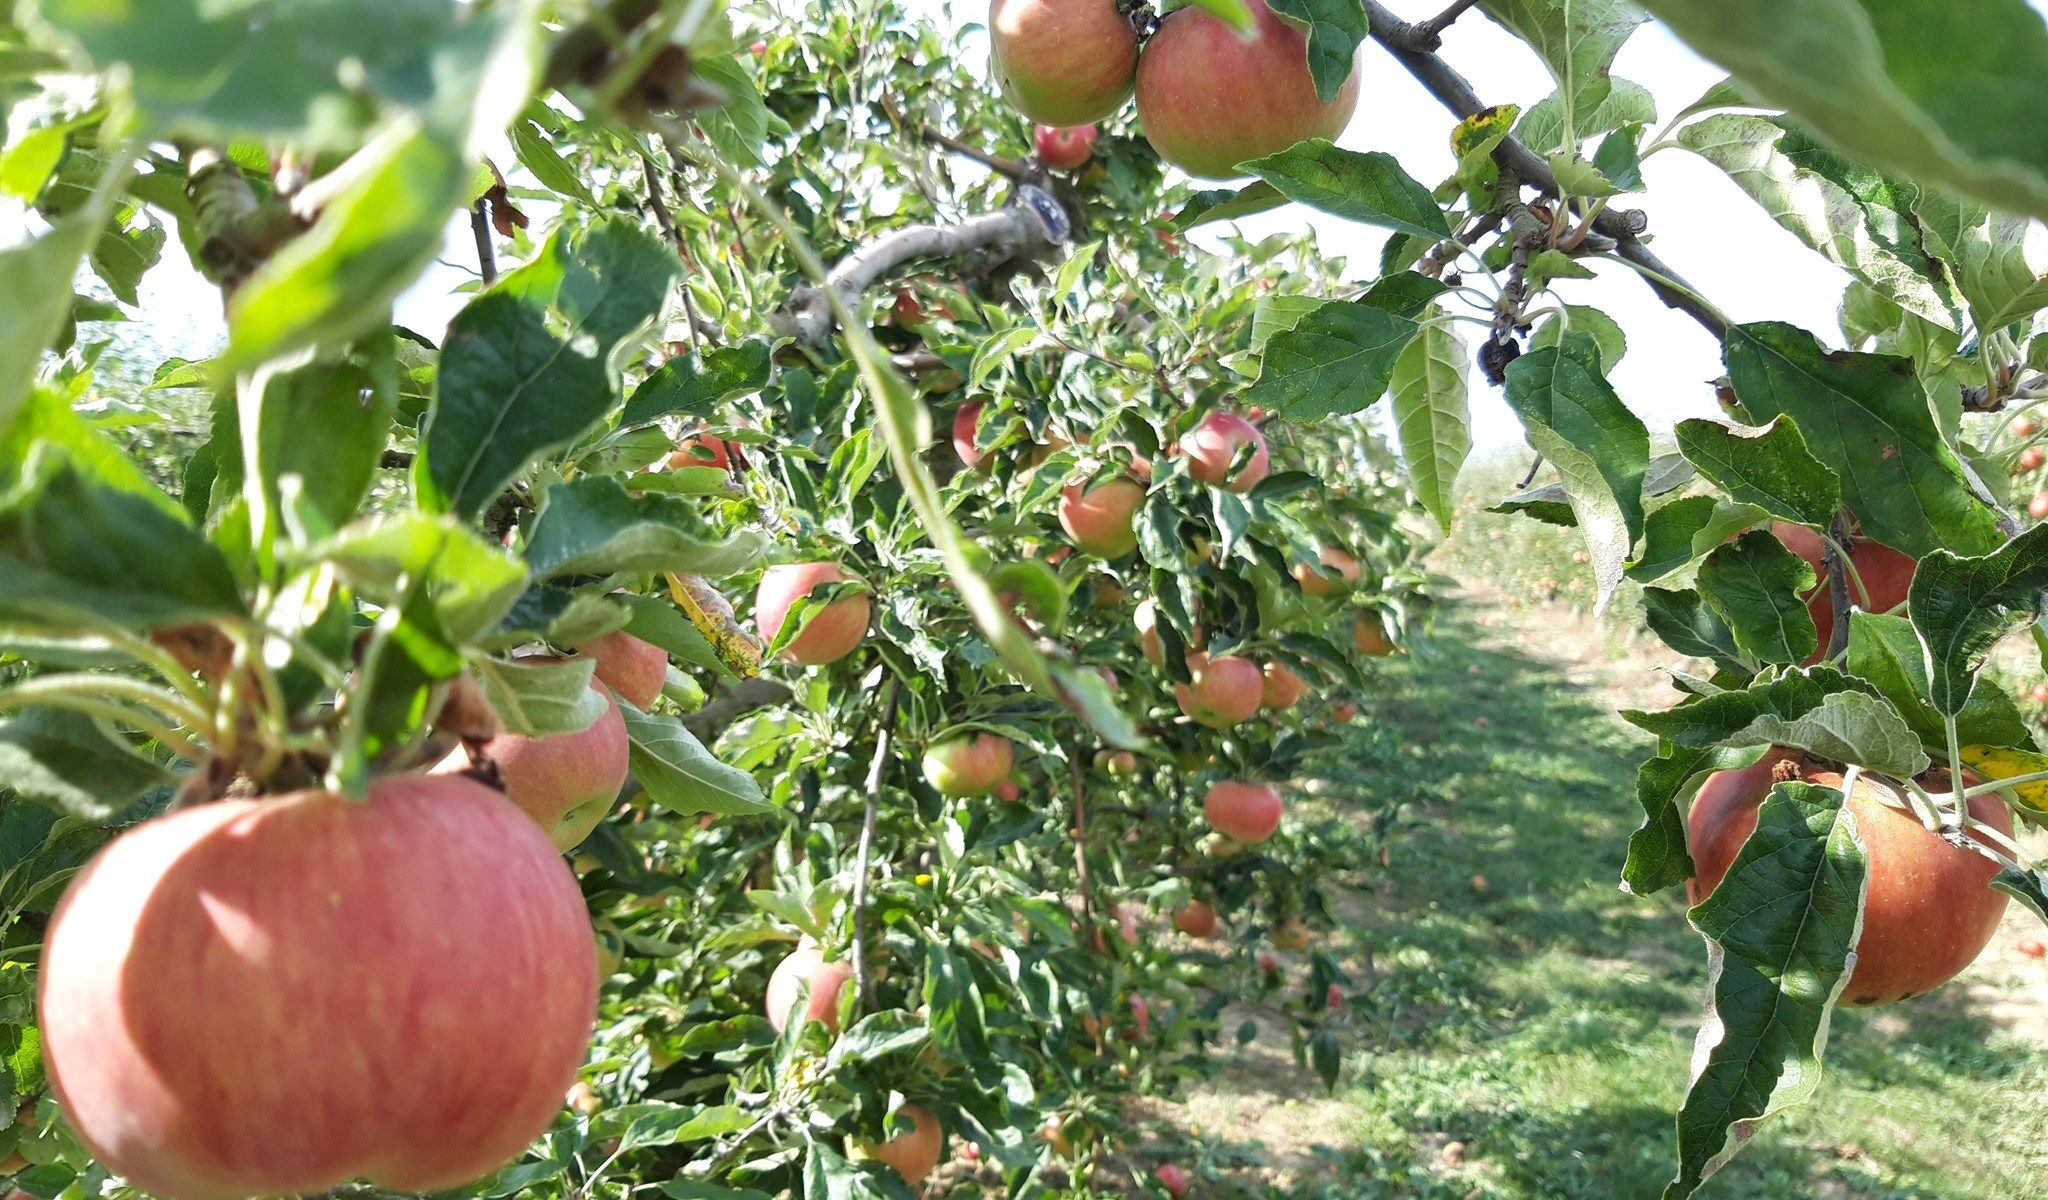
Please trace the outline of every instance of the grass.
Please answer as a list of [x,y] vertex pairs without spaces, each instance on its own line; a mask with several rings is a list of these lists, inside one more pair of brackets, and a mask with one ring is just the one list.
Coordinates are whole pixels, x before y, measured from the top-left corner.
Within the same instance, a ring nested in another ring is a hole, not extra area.
[[[1410,794],[1425,817],[1398,839],[1390,875],[1332,947],[1352,964],[1370,963],[1377,981],[1355,1000],[1354,1052],[1335,1098],[1303,1097],[1229,1128],[1229,1147],[1210,1145],[1199,1160],[1209,1164],[1287,1137],[1290,1124],[1321,1127],[1314,1159],[1249,1194],[1435,1200],[1624,1200],[1658,1196],[1671,1171],[1674,1113],[1682,1094],[1704,980],[1704,955],[1675,895],[1632,898],[1616,888],[1619,854],[1635,820],[1629,787],[1643,742],[1611,714],[1616,703],[1668,703],[1650,670],[1656,655],[1612,663],[1599,631],[1561,611],[1461,604],[1444,615],[1433,643],[1387,667],[1343,785],[1377,797]],[[2048,1053],[1995,1024],[1974,994],[1955,986],[1915,1003],[1839,1016],[1818,1101],[1770,1123],[1700,1194],[1729,1200],[1969,1200],[2041,1194],[2048,1179]],[[1206,1110],[1254,1112],[1262,1074],[1224,1068]],[[1240,1194],[1220,1171],[1212,1195]],[[1618,698],[1616,687],[1652,690]]]

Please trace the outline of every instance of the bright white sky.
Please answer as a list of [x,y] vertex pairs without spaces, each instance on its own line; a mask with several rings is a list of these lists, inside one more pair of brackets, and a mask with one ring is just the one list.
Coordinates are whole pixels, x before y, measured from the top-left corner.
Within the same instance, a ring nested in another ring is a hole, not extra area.
[[[1825,341],[1840,342],[1833,314],[1846,280],[1842,273],[1783,232],[1713,167],[1681,151],[1665,151],[1645,164],[1648,194],[1621,202],[1647,211],[1656,252],[1734,320],[1783,319],[1814,329]],[[1614,377],[1620,395],[1653,429],[1716,410],[1708,381],[1720,373],[1717,345],[1689,319],[1663,307],[1631,272],[1601,262],[1598,279],[1561,284],[1568,300],[1603,307],[1622,321],[1630,346]],[[1455,122],[1389,56],[1369,44],[1361,54],[1362,94],[1357,115],[1341,140],[1347,148],[1390,151],[1418,178],[1433,183],[1454,166],[1447,140]],[[1475,12],[1446,34],[1444,52],[1489,103],[1532,104],[1555,89],[1545,69],[1529,49]],[[172,252],[144,289],[144,328],[165,352],[203,358],[221,343],[218,298]],[[1678,111],[1723,75],[1653,24],[1640,30],[1621,54],[1615,73],[1649,87],[1663,119]],[[1313,228],[1325,253],[1346,258],[1354,275],[1371,277],[1384,234],[1294,206],[1243,221],[1243,231],[1257,237],[1282,229]],[[472,275],[437,265],[399,302],[399,320],[437,339],[466,298],[450,290]],[[1473,438],[1480,449],[1520,442],[1520,428],[1501,399],[1474,374]],[[985,21],[986,7],[977,0],[909,0],[954,27]],[[443,258],[461,264],[473,259],[466,221],[452,225]],[[1443,0],[1395,0],[1392,6],[1405,17],[1422,18],[1437,10]],[[985,59],[985,36],[976,32],[962,47],[975,63]]]

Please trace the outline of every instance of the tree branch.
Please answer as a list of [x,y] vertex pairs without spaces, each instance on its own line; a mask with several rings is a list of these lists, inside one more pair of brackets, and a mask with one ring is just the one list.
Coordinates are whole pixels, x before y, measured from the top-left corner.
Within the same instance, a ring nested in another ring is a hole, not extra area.
[[[1418,48],[1416,26],[1402,20],[1374,0],[1363,0],[1372,37],[1449,110],[1462,119],[1487,110],[1468,81],[1430,48]],[[1594,221],[1594,231],[1615,241],[1615,254],[1639,269],[1649,287],[1668,306],[1689,316],[1718,339],[1726,337],[1727,321],[1699,297],[1682,278],[1639,240],[1641,216],[1609,209]],[[1546,194],[1557,198],[1561,193],[1547,161],[1510,135],[1493,152],[1502,167]]]
[[1825,649],[1825,661],[1835,661],[1846,650],[1850,632],[1850,613],[1852,602],[1846,568],[1838,549],[1847,545],[1846,522],[1838,511],[1831,522],[1828,541],[1823,546],[1823,563],[1829,588],[1829,601],[1833,615],[1829,645]]
[[921,224],[902,227],[861,245],[828,271],[823,287],[803,287],[796,292],[791,309],[772,318],[776,332],[815,345],[830,338],[834,330],[829,291],[849,304],[884,276],[906,263],[925,258],[957,258],[977,251],[1018,252],[1066,243],[1071,231],[1064,211],[1050,194],[1028,183],[1019,189],[1017,204],[950,225]]
[[1441,13],[1422,21],[1410,23],[1394,19],[1387,31],[1388,41],[1405,49],[1420,52],[1432,52],[1440,47],[1442,34],[1466,12],[1476,5],[1479,0],[1454,0]]
[[494,282],[498,274],[485,200],[480,198],[471,208],[470,223],[477,254],[480,275],[486,287]]
[[892,728],[897,708],[898,680],[892,675],[887,686],[870,766],[865,782],[865,804],[856,860],[854,886],[851,900],[853,932],[852,959],[855,993],[865,1005],[870,999],[870,984],[865,959],[868,881],[883,778],[889,757]]
[[697,712],[682,719],[683,726],[701,742],[710,743],[727,727],[745,714],[788,699],[791,693],[782,683],[762,676],[743,680],[713,697]]
[[1019,182],[1029,182],[1033,173],[1024,163],[992,154],[959,139],[920,125],[917,129],[918,136],[927,141],[977,162],[1000,174]]

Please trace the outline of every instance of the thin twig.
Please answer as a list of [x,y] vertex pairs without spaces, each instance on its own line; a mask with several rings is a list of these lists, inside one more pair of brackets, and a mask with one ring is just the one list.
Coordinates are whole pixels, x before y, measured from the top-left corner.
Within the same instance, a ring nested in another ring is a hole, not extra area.
[[1836,661],[1847,648],[1850,630],[1850,613],[1852,605],[1849,582],[1841,547],[1847,545],[1847,534],[1842,514],[1838,511],[1832,520],[1829,539],[1823,547],[1823,561],[1827,576],[1833,620],[1829,645],[1826,650],[1826,660]]
[[1416,47],[1433,50],[1441,44],[1441,35],[1466,12],[1475,6],[1479,0],[1454,0],[1450,5],[1436,16],[1413,24],[1411,28],[1413,35],[1420,40],[1426,40],[1427,45]]
[[1079,747],[1070,747],[1069,752],[1070,777],[1073,796],[1073,818],[1072,829],[1079,896],[1081,907],[1081,926],[1092,934],[1096,934],[1086,851],[1086,834],[1085,777]]
[[486,287],[494,282],[498,274],[493,246],[486,199],[479,198],[471,208],[470,223],[478,258],[479,272]]
[[1529,467],[1517,485],[1515,490],[1520,491],[1528,488],[1545,462],[1544,455],[1538,454],[1532,461]]
[[863,819],[856,859],[852,904],[853,944],[851,950],[856,995],[865,1003],[870,999],[870,985],[865,958],[868,887],[868,879],[884,774],[889,759],[892,730],[897,708],[898,680],[892,676],[886,686],[873,754],[865,782],[865,799]]

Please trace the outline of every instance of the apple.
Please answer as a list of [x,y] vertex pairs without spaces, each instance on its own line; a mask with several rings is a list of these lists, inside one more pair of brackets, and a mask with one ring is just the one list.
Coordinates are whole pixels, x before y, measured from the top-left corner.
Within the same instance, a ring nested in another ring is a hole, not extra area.
[[1200,900],[1192,900],[1175,913],[1173,920],[1175,928],[1188,936],[1200,939],[1207,939],[1214,936],[1219,924],[1216,910],[1210,903]]
[[1238,164],[1277,153],[1306,138],[1336,138],[1344,131],[1358,102],[1359,82],[1355,68],[1332,101],[1321,101],[1309,72],[1305,31],[1278,18],[1262,0],[1245,0],[1254,24],[1248,37],[1199,7],[1185,7],[1162,18],[1140,61],[1136,81],[1138,115],[1146,137],[1162,159],[1194,176],[1220,179],[1239,175]]
[[39,1003],[45,1069],[68,1124],[94,1157],[137,1189],[171,1200],[208,1200],[321,1192],[360,1177],[389,1192],[431,1192],[458,1187],[498,1169],[549,1127],[582,1065],[597,1004],[596,956],[586,906],[573,875],[539,828],[502,796],[466,777],[405,774],[374,779],[362,801],[320,790],[208,803],[144,822],[102,848],[70,884],[44,934]]
[[2048,683],[2036,684],[2030,692],[2030,696],[2034,703],[2048,705]]
[[1150,1015],[1149,1002],[1141,995],[1132,993],[1127,1002],[1132,1015],[1132,1028],[1127,1039],[1135,1041],[1144,1039],[1149,1033]]
[[856,1156],[882,1163],[893,1168],[908,1186],[916,1187],[933,1171],[943,1154],[945,1136],[938,1118],[925,1107],[906,1103],[896,1112],[899,1119],[910,1123],[911,1130],[893,1136],[881,1143],[861,1142],[856,1145]]
[[[505,796],[545,831],[558,850],[566,852],[582,842],[614,805],[628,778],[630,745],[622,714],[611,691],[594,679],[588,686],[604,700],[604,712],[589,726],[579,731],[533,737],[503,732],[480,744],[478,756],[495,769]],[[459,746],[432,768],[435,775],[450,775],[473,769],[471,751]]]
[[595,660],[594,678],[638,709],[647,710],[660,696],[667,677],[669,662],[668,653],[660,647],[620,630],[600,636],[577,647],[578,654]]
[[[1270,471],[1270,457],[1264,436],[1255,425],[1233,412],[1213,412],[1178,442],[1179,450],[1189,459],[1189,473],[1200,482],[1238,493],[1250,492]],[[1231,473],[1245,447],[1251,448],[1243,467]]]
[[1333,983],[1328,986],[1325,996],[1325,1009],[1334,1010],[1342,1007],[1344,1000],[1342,989],[1339,985]]
[[1353,635],[1354,645],[1361,654],[1376,657],[1391,655],[1394,650],[1393,643],[1387,638],[1381,618],[1376,612],[1362,611],[1355,616],[1353,624]]
[[995,786],[994,793],[999,800],[1012,803],[1020,801],[1021,796],[1021,789],[1015,781],[1010,779],[1004,779]]
[[1206,790],[1203,804],[1204,816],[1212,829],[1239,844],[1257,844],[1269,839],[1279,828],[1283,810],[1282,799],[1275,789],[1265,784],[1220,780]]
[[1358,710],[1354,703],[1347,701],[1337,705],[1332,711],[1331,716],[1334,723],[1343,724],[1351,722],[1358,716]]
[[750,53],[757,58],[764,57],[768,47],[765,40],[756,40],[750,43],[749,49]]
[[1174,1163],[1164,1163],[1155,1169],[1154,1176],[1173,1200],[1181,1200],[1188,1195],[1192,1187],[1192,1178],[1185,1169]]
[[1066,485],[1057,506],[1057,516],[1060,524],[1080,551],[1104,559],[1116,559],[1132,552],[1138,546],[1133,519],[1147,496],[1145,487],[1134,480],[1120,476],[1088,488],[1079,481]]
[[[850,654],[864,638],[871,616],[871,598],[864,592],[832,601],[814,615],[803,631],[784,648],[783,656],[794,663],[813,666],[829,664]],[[856,580],[834,562],[812,562],[771,566],[762,575],[755,598],[754,621],[765,643],[773,643],[794,603],[822,584]]]
[[[1860,596],[1851,582],[1851,601],[1864,611],[1884,613],[1905,602],[1918,562],[1891,547],[1866,539],[1852,538],[1848,547],[1850,560],[1869,596]],[[1813,665],[1826,655],[1834,630],[1834,613],[1828,576],[1824,564],[1824,542],[1819,534],[1806,526],[1774,521],[1769,531],[1813,568],[1817,582],[1807,606],[1817,630],[1817,650],[1802,665]]]
[[1362,573],[1356,558],[1343,550],[1335,547],[1321,547],[1319,551],[1319,560],[1323,566],[1335,572],[1338,577],[1335,581],[1326,573],[1316,570],[1305,564],[1296,564],[1290,570],[1303,592],[1311,596],[1327,598],[1348,594],[1356,584]]
[[669,454],[666,463],[670,469],[690,467],[709,467],[731,471],[731,460],[728,444],[722,439],[710,434],[698,434],[684,440]]
[[997,790],[1013,768],[1013,745],[1009,739],[983,731],[972,734],[964,733],[930,745],[923,756],[923,771],[926,778],[941,795],[956,798],[986,796]]
[[[1925,828],[1914,814],[1886,803],[1893,786],[1860,774],[1847,802],[1867,859],[1867,886],[1862,929],[1854,968],[1841,1002],[1856,1005],[1885,1004],[1925,993],[1945,983],[1975,959],[1989,941],[2005,909],[2008,897],[1988,885],[2000,868],[1991,859],[1952,844]],[[1687,886],[1688,902],[1698,905],[1718,886],[1756,825],[1758,809],[1777,780],[1799,779],[1822,786],[1841,788],[1843,775],[1789,750],[1775,749],[1753,766],[1711,774],[1700,788],[1688,814],[1688,844],[1697,872]],[[1970,813],[1979,822],[2009,836],[2013,827],[2006,805],[1990,794],[1971,799]],[[1932,772],[1921,781],[1935,795],[1951,790],[1946,772]]]
[[1093,146],[1098,136],[1097,126],[1092,123],[1075,126],[1061,127],[1042,125],[1035,126],[1034,138],[1037,155],[1046,166],[1053,169],[1070,170],[1082,167],[1092,156]]
[[2010,427],[2011,433],[2017,438],[2023,439],[2032,437],[2040,428],[2034,417],[2023,415],[2012,420]]
[[1113,116],[1132,93],[1139,57],[1137,34],[1115,0],[994,0],[990,7],[991,66],[1006,100],[1027,118],[1050,126],[1076,126]]
[[2028,509],[2030,515],[2037,519],[2048,519],[2048,491],[2036,493],[2029,502]]
[[1192,680],[1190,684],[1175,683],[1174,690],[1180,709],[1198,724],[1214,729],[1230,728],[1250,718],[1258,711],[1264,695],[1264,682],[1259,668],[1251,660],[1236,656],[1209,657],[1205,652],[1193,651],[1186,657]]
[[2044,462],[2048,460],[2048,453],[2036,445],[2023,450],[2018,459],[2018,467],[2022,473],[2031,473],[2040,469]]
[[1299,917],[1288,917],[1277,924],[1269,935],[1276,946],[1284,950],[1299,951],[1307,948],[1313,938],[1308,926]]
[[961,405],[955,412],[952,423],[951,438],[956,454],[965,467],[970,470],[978,467],[985,455],[977,444],[977,430],[984,403],[978,400]]
[[1271,973],[1279,971],[1281,967],[1281,962],[1277,955],[1271,951],[1261,950],[1256,957],[1256,965],[1258,970],[1263,973]]
[[1261,706],[1268,709],[1284,710],[1295,706],[1306,695],[1307,685],[1300,675],[1284,664],[1277,661],[1270,661],[1262,667],[1262,685]]
[[770,1024],[779,1035],[785,1030],[800,993],[807,997],[798,1019],[820,1022],[831,1035],[838,1033],[841,998],[854,979],[851,963],[843,960],[827,961],[816,942],[806,937],[771,973],[766,993],[765,1012]]
[[564,1106],[587,1116],[594,1115],[603,1107],[602,1099],[593,1087],[587,1082],[579,1079],[569,1089],[564,1097]]

